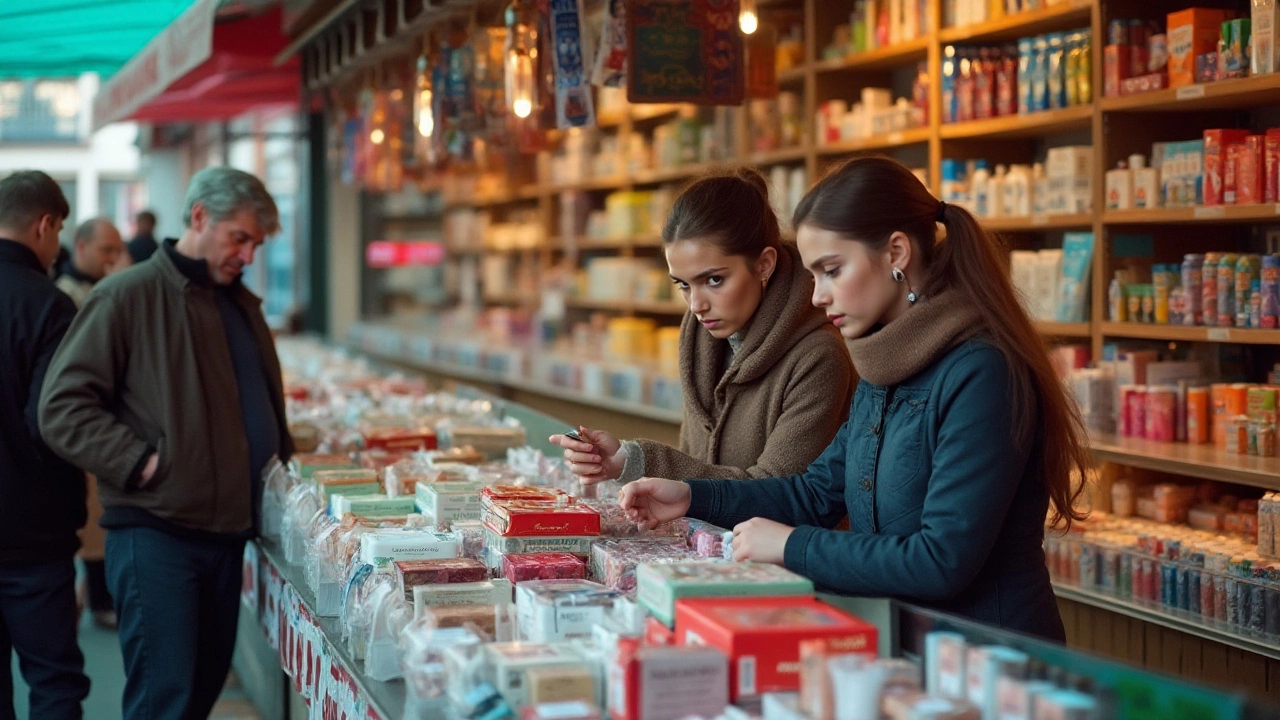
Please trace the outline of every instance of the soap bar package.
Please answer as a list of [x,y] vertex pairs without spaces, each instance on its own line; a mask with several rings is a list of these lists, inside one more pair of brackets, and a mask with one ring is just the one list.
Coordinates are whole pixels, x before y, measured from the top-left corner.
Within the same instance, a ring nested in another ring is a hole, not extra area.
[[422,585],[413,588],[413,598],[416,617],[421,616],[426,608],[442,605],[486,605],[493,606],[511,603],[513,586],[503,578],[481,582]]
[[535,667],[527,671],[528,697],[530,705],[540,705],[546,703],[560,703],[573,702],[594,703],[596,699],[595,679],[589,670],[580,666]]
[[614,720],[643,720],[647,718],[722,717],[729,706],[729,674],[728,661],[724,654],[712,648],[672,647],[639,647],[636,640],[622,640],[611,673],[611,690],[609,694],[609,715]]
[[771,692],[799,691],[800,643],[807,640],[825,640],[830,653],[859,654],[874,658],[877,648],[877,630],[873,625],[810,597],[771,597],[680,600],[676,607],[676,643],[687,645],[705,645],[718,649],[730,658],[730,696],[734,702]]
[[621,599],[620,594],[599,584],[583,580],[540,580],[521,583],[516,589],[516,601],[521,639],[532,642],[552,642],[592,636],[594,626],[604,620],[615,603]]
[[413,529],[396,529],[371,532],[361,537],[361,558],[363,562],[379,569],[390,569],[392,563],[396,561],[453,558],[459,557],[460,543],[455,533],[427,531]]
[[416,512],[414,498],[406,496],[389,497],[381,494],[361,495],[331,494],[330,499],[330,513],[333,517],[340,518],[350,514],[360,517],[374,519],[403,517]]
[[313,480],[314,473],[320,470],[342,470],[359,469],[349,456],[344,454],[323,454],[312,453],[294,455],[290,462],[290,468],[303,480]]
[[[485,545],[491,552],[496,550],[500,556],[550,552],[563,552],[585,557],[590,554],[593,542],[597,541],[599,537],[586,535],[548,536],[519,536],[507,537],[486,526],[485,531]],[[500,567],[501,557],[496,558]]]
[[411,600],[414,587],[421,585],[455,583],[483,582],[489,579],[489,570],[484,564],[472,559],[464,558],[405,561],[397,561],[393,563],[398,585],[407,599]]
[[490,644],[485,646],[485,656],[493,672],[494,684],[505,700],[513,707],[523,707],[529,705],[528,684],[528,674],[529,670],[581,665],[581,658],[569,647],[562,644],[548,644],[515,642]]
[[600,539],[593,545],[590,564],[590,572],[593,579],[613,589],[631,595],[637,591],[636,569],[642,564],[647,563],[688,561],[700,558],[697,552],[683,545],[643,538],[625,539]]
[[577,504],[555,505],[539,502],[514,500],[493,504],[484,509],[484,522],[501,536],[591,536],[600,534],[600,515],[591,507]]
[[514,639],[515,612],[514,605],[509,602],[495,605],[475,604],[443,605],[439,604],[415,608],[416,619],[422,619],[432,627],[439,629],[460,628],[468,628],[482,636],[488,641],[510,641]]
[[363,433],[366,450],[375,449],[380,449],[388,451],[416,451],[433,450],[438,447],[437,436],[433,430],[426,428],[370,428]]
[[674,626],[676,601],[683,598],[712,597],[749,597],[813,595],[814,589],[811,581],[776,565],[760,563],[732,563],[709,561],[645,564],[637,569],[637,601],[656,617],[669,626]]
[[578,556],[567,553],[532,553],[522,554],[503,555],[502,566],[502,575],[513,584],[536,580],[571,579],[586,580],[586,563]]
[[447,525],[457,522],[482,520],[483,512],[479,494],[484,486],[480,483],[463,482],[430,483],[418,482],[415,491],[416,507],[428,520],[430,524]]
[[554,503],[563,498],[567,501],[570,496],[565,492],[557,488],[537,486],[509,485],[491,485],[483,487],[480,494],[482,506],[487,508],[497,503],[520,500]]
[[376,471],[361,468],[331,469],[317,469],[312,476],[312,480],[316,483],[323,497],[327,498],[335,494],[342,494],[351,496],[377,494],[382,492],[382,487],[378,479]]

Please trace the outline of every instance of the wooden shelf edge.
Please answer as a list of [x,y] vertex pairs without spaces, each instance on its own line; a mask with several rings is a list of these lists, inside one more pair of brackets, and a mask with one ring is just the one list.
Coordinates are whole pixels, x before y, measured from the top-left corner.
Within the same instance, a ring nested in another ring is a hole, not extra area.
[[926,56],[932,37],[927,35],[909,41],[835,59],[816,61],[813,66],[815,73],[820,74],[854,70],[867,69],[904,63]]
[[1280,661],[1280,646],[1272,645],[1260,640],[1248,638],[1167,614],[1162,611],[1055,582],[1052,587],[1058,597],[1114,612],[1213,641]]
[[1013,115],[956,123],[943,124],[939,132],[941,139],[948,140],[978,139],[996,137],[1031,137],[1087,129],[1092,125],[1093,105],[1080,105],[1068,108]]
[[1037,215],[1025,217],[1004,217],[979,219],[982,226],[989,231],[996,232],[1028,232],[1048,230],[1092,230],[1094,215],[1090,213],[1063,215]]
[[811,149],[806,143],[798,146],[749,153],[745,159],[747,164],[761,166],[774,165],[805,161]]
[[1258,203],[1260,204],[1241,205],[1198,206],[1194,207],[1112,210],[1105,211],[1102,216],[1103,223],[1111,225],[1192,223],[1207,224],[1275,221],[1280,223],[1280,203]]
[[683,316],[688,309],[681,303],[669,302],[644,302],[595,300],[587,298],[568,297],[565,302],[568,306],[582,309],[628,313],[657,314],[676,316]]
[[939,41],[942,45],[980,41],[996,38],[1009,38],[1039,34],[1040,28],[1066,22],[1080,15],[1081,22],[1088,23],[1093,4],[1092,0],[1070,0],[1072,1],[1030,11],[1026,11],[998,19],[963,27],[942,29],[939,33]]
[[1185,110],[1190,111],[1219,108],[1245,108],[1274,104],[1277,93],[1280,89],[1280,72],[1266,75],[1217,81],[1130,95],[1103,98],[1099,99],[1101,110],[1111,112],[1160,112]]
[[1105,336],[1175,342],[1204,342],[1258,345],[1280,345],[1280,329],[1263,329],[1224,327],[1186,326],[1123,322],[1104,322],[1101,326],[1101,334]]
[[1091,338],[1091,325],[1087,322],[1033,321],[1037,329],[1043,336],[1062,338],[1077,338],[1084,339]]
[[925,127],[892,132],[888,134],[817,146],[814,151],[819,156],[837,155],[905,146],[927,143],[932,135],[929,128]]
[[1099,460],[1151,470],[1210,480],[1240,484],[1271,490],[1280,490],[1280,458],[1230,454],[1208,445],[1193,445],[1185,443],[1166,443],[1134,438],[1123,438],[1112,435],[1090,434],[1089,445],[1094,457]]

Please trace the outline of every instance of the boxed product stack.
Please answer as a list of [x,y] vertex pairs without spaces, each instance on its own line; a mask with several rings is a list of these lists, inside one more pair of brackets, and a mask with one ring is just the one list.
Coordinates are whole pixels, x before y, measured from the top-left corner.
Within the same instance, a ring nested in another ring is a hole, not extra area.
[[[520,486],[490,486],[483,489],[481,497],[486,534],[487,564],[498,572],[504,568],[506,556],[536,553],[566,553],[578,556],[583,562],[590,553],[591,542],[601,534],[600,514],[594,508],[555,488]],[[527,561],[516,561],[516,565],[527,567]]]
[[749,562],[733,563],[710,561],[689,561],[676,563],[640,565],[637,571],[637,602],[651,614],[669,627],[675,627],[677,599],[739,596],[754,597],[810,596],[815,592],[812,582],[779,566]]
[[516,586],[516,602],[521,640],[532,642],[556,642],[577,638],[588,638],[592,636],[594,626],[603,621],[616,603],[623,599],[621,594],[597,583],[579,579],[558,579],[554,580],[534,580],[522,582]]

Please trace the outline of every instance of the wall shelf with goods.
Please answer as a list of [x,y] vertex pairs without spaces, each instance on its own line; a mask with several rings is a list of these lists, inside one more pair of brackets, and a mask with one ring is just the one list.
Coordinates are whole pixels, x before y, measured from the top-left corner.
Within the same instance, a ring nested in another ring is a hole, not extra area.
[[[1238,352],[1251,359],[1249,381],[1260,382],[1280,337],[1279,330],[1247,327],[1190,326],[1121,321],[1109,315],[1108,291],[1116,269],[1149,270],[1204,251],[1268,252],[1267,226],[1280,224],[1280,198],[1246,204],[1186,205],[1150,201],[1155,207],[1138,209],[1130,202],[1109,204],[1108,175],[1136,152],[1151,162],[1156,144],[1202,139],[1205,129],[1240,128],[1261,134],[1280,118],[1280,73],[1196,83],[1132,94],[1107,94],[1111,23],[1139,20],[1164,28],[1167,14],[1197,5],[1192,2],[1146,4],[1125,0],[1066,0],[1033,4],[1037,8],[954,27],[942,25],[952,8],[952,0],[925,0],[925,26],[886,45],[853,51],[856,40],[839,47],[840,27],[849,23],[850,3],[824,0],[759,3],[762,22],[784,17],[781,38],[799,21],[800,50],[779,64],[779,90],[792,94],[799,120],[788,139],[761,142],[750,100],[720,122],[731,131],[732,143],[720,157],[692,157],[686,162],[615,163],[607,174],[577,174],[572,182],[552,183],[547,169],[555,148],[528,164],[538,168],[525,192],[474,201],[452,197],[449,209],[484,209],[500,214],[524,207],[535,210],[545,242],[536,252],[541,270],[559,267],[584,272],[588,263],[630,258],[663,275],[658,222],[645,227],[586,227],[585,213],[605,211],[617,194],[673,193],[696,176],[741,164],[756,165],[773,183],[802,171],[807,184],[840,160],[863,153],[888,154],[919,170],[934,194],[945,198],[950,183],[943,175],[944,161],[985,162],[992,177],[999,167],[1049,165],[1052,150],[1083,148],[1072,157],[1082,169],[1064,178],[1081,188],[1069,204],[984,215],[980,220],[1017,252],[1037,252],[1062,249],[1071,235],[1092,234],[1092,250],[1086,269],[1088,302],[1082,318],[1039,314],[1036,327],[1053,345],[1086,350],[1080,357],[1096,362],[1114,347],[1149,347],[1177,357],[1189,347]],[[1000,115],[998,106],[987,116],[944,122],[944,72],[951,48],[994,58],[1021,40],[1076,35],[1088,31],[1087,75],[1079,72],[1074,96],[1038,111]],[[1098,461],[1266,489],[1271,461],[1243,456],[1220,457],[1213,447],[1099,436],[1092,447]],[[630,106],[598,96],[600,134],[623,148],[633,135],[651,143],[694,115],[702,125],[715,125],[717,111],[669,104]],[[650,319],[662,328],[677,325],[684,308],[641,295],[629,300],[602,300],[578,291],[565,293],[566,322],[589,322],[593,316]],[[869,114],[832,130],[831,112],[842,108],[846,116],[866,98],[887,118],[878,126]],[[899,98],[914,109],[920,82],[923,116],[891,114]],[[1151,236],[1147,255],[1133,255],[1131,236]],[[562,144],[566,138],[588,133],[559,133]]]

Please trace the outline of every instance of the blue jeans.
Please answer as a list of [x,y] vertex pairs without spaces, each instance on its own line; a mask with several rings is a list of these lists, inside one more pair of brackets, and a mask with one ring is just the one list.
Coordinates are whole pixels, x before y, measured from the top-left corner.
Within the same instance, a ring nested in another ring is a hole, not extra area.
[[229,671],[236,638],[244,541],[195,540],[144,527],[109,529],[106,541],[106,568],[110,591],[115,601],[126,674],[123,708],[123,720],[184,720],[207,717],[218,699]]
[[11,651],[17,651],[21,671],[29,689],[30,718],[55,720],[79,720],[82,716],[82,703],[89,693],[90,681],[83,671],[84,659],[78,645],[74,563],[71,557],[63,561],[33,565],[0,565],[0,720],[15,719],[10,661]]

